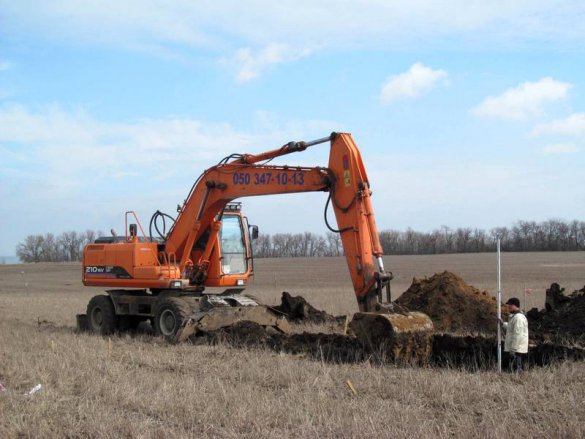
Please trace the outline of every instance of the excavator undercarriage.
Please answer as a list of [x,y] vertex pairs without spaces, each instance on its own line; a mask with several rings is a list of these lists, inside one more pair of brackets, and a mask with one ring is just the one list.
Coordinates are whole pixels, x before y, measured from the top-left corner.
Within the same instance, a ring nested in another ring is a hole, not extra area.
[[283,314],[261,304],[251,297],[240,293],[240,289],[233,292],[229,290],[222,294],[175,294],[168,292],[155,296],[143,291],[110,290],[107,295],[95,296],[89,303],[86,314],[77,315],[78,329],[99,333],[103,335],[135,328],[140,322],[149,320],[154,330],[171,342],[182,342],[198,332],[208,332],[243,321],[250,321],[265,327],[271,327],[283,333],[289,333],[289,322]]

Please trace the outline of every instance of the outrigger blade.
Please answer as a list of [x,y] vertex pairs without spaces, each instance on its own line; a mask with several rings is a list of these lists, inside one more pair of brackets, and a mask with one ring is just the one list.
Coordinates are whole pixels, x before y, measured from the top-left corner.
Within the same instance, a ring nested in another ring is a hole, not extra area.
[[234,295],[230,296],[207,296],[207,306],[204,305],[200,311],[196,311],[186,320],[181,328],[177,331],[174,342],[181,342],[186,341],[189,337],[198,332],[207,332],[230,326],[243,321],[250,321],[266,327],[272,327],[283,333],[288,333],[290,329],[289,323],[285,315],[279,313],[266,306],[260,305],[254,300],[246,296],[240,295]]
[[423,365],[428,363],[432,350],[433,323],[427,315],[419,312],[390,313],[360,312],[355,314],[349,325],[350,329],[365,346],[372,351],[387,355],[391,361],[402,364],[418,364]]

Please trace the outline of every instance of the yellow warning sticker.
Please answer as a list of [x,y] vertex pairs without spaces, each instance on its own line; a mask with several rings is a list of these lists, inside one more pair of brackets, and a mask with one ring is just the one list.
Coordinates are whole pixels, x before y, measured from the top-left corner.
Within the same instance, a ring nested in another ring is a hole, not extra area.
[[345,186],[347,187],[351,185],[350,171],[348,170],[344,170],[343,178],[344,180]]

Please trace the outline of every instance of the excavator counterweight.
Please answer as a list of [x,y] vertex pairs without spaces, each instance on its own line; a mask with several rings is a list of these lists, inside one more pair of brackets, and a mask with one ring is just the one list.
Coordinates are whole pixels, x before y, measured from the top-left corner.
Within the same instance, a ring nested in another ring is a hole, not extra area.
[[[326,137],[308,142],[290,142],[279,148],[259,154],[232,154],[202,173],[193,186],[182,206],[178,206],[178,215],[176,219],[157,211],[151,220],[148,237],[140,224],[127,224],[125,237],[101,238],[85,247],[83,262],[83,283],[89,286],[113,287],[106,296],[95,296],[88,306],[87,316],[78,318],[92,330],[103,334],[147,319],[152,320],[156,333],[172,341],[181,341],[198,332],[205,332],[246,320],[287,332],[288,324],[282,315],[237,292],[228,290],[220,295],[212,295],[203,290],[207,287],[245,288],[253,274],[253,258],[251,242],[257,235],[257,227],[249,225],[241,212],[241,205],[233,200],[245,197],[320,191],[326,192],[325,221],[329,230],[340,234],[346,259],[359,309],[350,326],[353,333],[369,348],[381,346],[397,361],[422,363],[430,355],[432,323],[425,314],[394,311],[394,306],[390,302],[389,285],[392,275],[384,269],[381,246],[372,205],[370,184],[361,155],[350,134],[334,133]],[[273,159],[330,142],[328,167],[309,167],[267,164]],[[330,204],[335,214],[336,228],[327,221],[327,208]],[[172,221],[168,234],[165,227],[160,231],[158,223],[159,218]],[[387,290],[387,303],[382,300],[382,292]],[[126,212],[126,223],[133,212]],[[152,227],[159,233],[153,238]],[[139,228],[143,236],[138,238]]]

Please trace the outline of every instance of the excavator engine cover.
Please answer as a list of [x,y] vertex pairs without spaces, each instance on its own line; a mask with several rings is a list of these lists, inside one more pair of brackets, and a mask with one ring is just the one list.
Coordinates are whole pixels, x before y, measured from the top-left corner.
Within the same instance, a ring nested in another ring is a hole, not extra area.
[[419,312],[390,313],[360,312],[355,314],[349,326],[351,330],[367,349],[385,356],[390,360],[399,364],[414,364],[423,365],[428,363],[432,350],[433,323],[427,315]]

